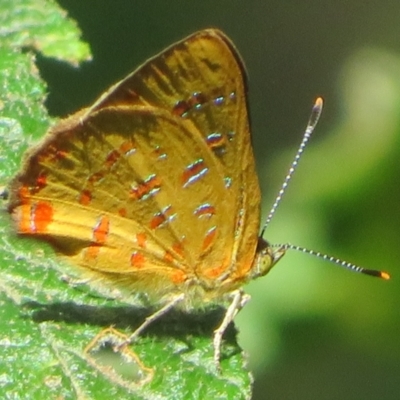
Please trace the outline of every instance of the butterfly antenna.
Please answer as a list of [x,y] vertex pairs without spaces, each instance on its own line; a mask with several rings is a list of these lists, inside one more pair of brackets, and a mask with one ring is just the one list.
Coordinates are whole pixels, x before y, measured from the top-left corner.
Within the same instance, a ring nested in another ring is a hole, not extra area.
[[261,237],[263,237],[266,229],[273,217],[279,205],[289,183],[298,165],[299,161],[310,138],[317,124],[319,119],[322,112],[323,105],[323,101],[321,97],[318,97],[312,109],[310,117],[301,142],[294,159],[280,189],[273,205],[263,226],[261,233]]
[[[317,124],[322,112],[323,105],[323,101],[320,97],[316,99],[306,128],[301,142],[294,159],[286,176],[283,183],[261,231],[261,237],[263,237],[266,229],[277,209],[289,183],[298,165],[299,161],[310,138]],[[271,247],[278,248],[280,253],[284,252],[287,250],[295,250],[330,262],[354,272],[360,273],[371,276],[381,278],[386,280],[390,279],[390,275],[386,272],[377,270],[368,269],[332,256],[302,247],[286,243],[287,244],[277,244],[271,245]]]
[[349,262],[340,259],[335,257],[298,246],[285,243],[287,244],[275,244],[271,247],[276,247],[284,251],[289,250],[295,250],[330,262],[345,268],[354,272],[361,273],[367,275],[384,279],[389,281],[390,276],[387,272],[369,269],[367,269]]

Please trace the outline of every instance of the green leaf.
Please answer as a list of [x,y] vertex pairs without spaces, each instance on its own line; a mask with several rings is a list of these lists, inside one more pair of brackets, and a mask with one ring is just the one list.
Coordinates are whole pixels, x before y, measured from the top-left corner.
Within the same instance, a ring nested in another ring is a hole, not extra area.
[[[60,279],[64,274],[73,275],[75,271],[60,261],[46,243],[17,237],[14,232],[5,203],[0,217],[0,286],[1,306],[0,343],[2,356],[0,360],[0,385],[2,397],[28,399],[58,398],[73,399],[77,398],[94,399],[109,397],[147,399],[199,399],[210,398],[227,399],[250,398],[252,378],[245,366],[243,355],[236,342],[236,333],[232,325],[225,336],[221,362],[222,374],[217,373],[213,361],[212,335],[222,318],[224,310],[220,308],[206,312],[190,314],[171,312],[158,321],[125,352],[113,352],[110,347],[121,342],[121,335],[129,335],[151,311],[138,305],[137,299],[119,293],[118,289],[67,284]],[[66,18],[66,13],[51,0],[8,0],[0,3],[0,83],[2,90],[0,101],[0,158],[1,162],[0,181],[4,186],[20,167],[22,155],[32,142],[40,138],[53,122],[43,106],[47,87],[36,70],[34,51],[77,65],[90,57],[88,46],[79,40],[80,33],[74,22]],[[112,325],[117,331],[104,330]]]
[[78,65],[79,61],[90,59],[90,54],[88,45],[79,40],[80,33],[74,21],[66,18],[66,12],[60,8],[53,0],[6,0],[1,3],[0,10],[0,27],[1,47],[10,48],[16,48],[31,47],[42,53],[47,57],[51,57],[69,62],[74,65]]

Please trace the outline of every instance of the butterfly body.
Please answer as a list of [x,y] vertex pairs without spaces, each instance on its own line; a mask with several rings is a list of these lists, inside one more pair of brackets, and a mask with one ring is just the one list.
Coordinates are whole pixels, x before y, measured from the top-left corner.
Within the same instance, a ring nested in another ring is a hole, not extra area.
[[59,253],[79,268],[84,277],[146,293],[150,298],[163,303],[178,297],[185,307],[221,300],[235,292],[248,280],[266,273],[283,254],[271,250],[267,243],[258,238],[260,213],[260,194],[250,137],[244,66],[233,45],[224,34],[216,30],[203,30],[172,46],[143,65],[100,97],[93,105],[60,122],[48,132],[44,139],[26,155],[23,168],[10,184],[9,210],[12,214],[18,233],[42,238],[52,243]]

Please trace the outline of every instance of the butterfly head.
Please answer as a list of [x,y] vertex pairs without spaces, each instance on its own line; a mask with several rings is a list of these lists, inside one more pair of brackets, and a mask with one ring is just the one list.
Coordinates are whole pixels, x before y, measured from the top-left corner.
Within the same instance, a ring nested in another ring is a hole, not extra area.
[[253,279],[266,275],[271,269],[281,258],[285,253],[286,249],[283,247],[273,248],[265,239],[260,236],[258,240],[256,254],[251,270],[251,279]]

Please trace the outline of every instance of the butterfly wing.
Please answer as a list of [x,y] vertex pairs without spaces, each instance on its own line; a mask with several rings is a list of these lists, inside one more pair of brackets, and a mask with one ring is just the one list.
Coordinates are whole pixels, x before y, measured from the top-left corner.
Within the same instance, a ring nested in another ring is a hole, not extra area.
[[43,236],[56,245],[60,252],[85,270],[118,279],[133,288],[164,295],[190,282],[198,283],[209,292],[230,291],[243,281],[252,265],[257,243],[260,196],[250,141],[243,66],[232,44],[220,31],[206,30],[197,33],[165,50],[112,88],[91,107],[59,123],[27,157],[23,169],[12,182],[9,209],[13,213],[19,233]]

